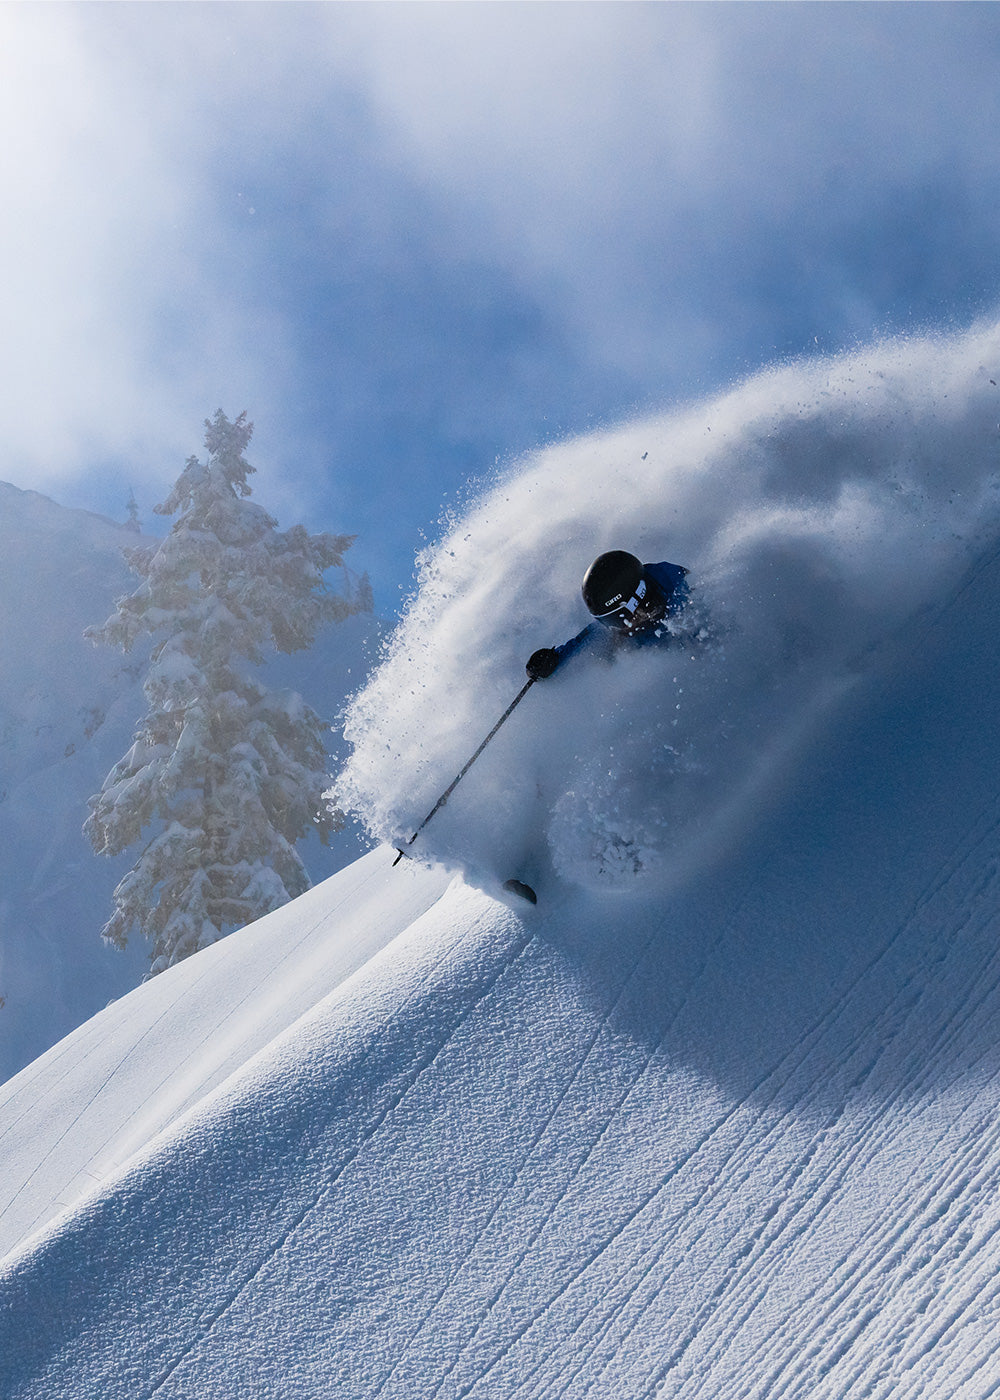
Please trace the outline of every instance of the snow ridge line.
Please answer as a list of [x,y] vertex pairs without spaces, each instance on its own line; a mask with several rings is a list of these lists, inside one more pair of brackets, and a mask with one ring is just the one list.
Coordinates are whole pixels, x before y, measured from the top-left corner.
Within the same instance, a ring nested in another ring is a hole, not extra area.
[[[56,1090],[73,1071],[79,1068],[81,1061],[73,1061],[71,1057],[75,1044],[75,1036],[72,1031],[65,1039],[61,1048],[52,1060],[52,1066],[57,1065],[62,1059],[68,1059],[67,1067],[59,1077],[51,1082],[40,1097],[32,1100],[0,1133],[0,1141],[15,1129],[25,1116],[36,1110],[39,1104],[44,1102],[45,1096]],[[109,1080],[125,1062],[134,1047],[130,1047],[119,1063],[111,1073]],[[98,1053],[99,1046],[95,1043],[88,1051],[83,1063],[90,1057]],[[5,1101],[0,1102],[0,1113],[5,1108],[7,1103],[15,1096],[12,1092]],[[203,978],[199,977],[193,985],[197,985]],[[19,1076],[8,1082],[13,1085]]]
[[[49,1147],[14,1193],[0,1209],[0,1220],[5,1216],[42,1167],[112,1082],[136,1050],[155,1030],[158,1025],[175,1010],[178,1002],[189,995],[193,987],[198,987],[212,972],[207,967],[182,993],[167,1005],[130,1046],[60,1135]],[[332,910],[326,911],[278,960],[254,985],[238,1005],[231,1008],[213,1030],[226,1021],[245,1001],[249,1000],[298,947],[315,933],[317,929],[350,900],[355,898],[358,891],[371,882],[379,872],[374,869],[358,886],[352,887]],[[15,1127],[28,1112],[36,1109],[43,1099],[30,1103],[0,1136],[0,1140]],[[23,1237],[21,1244],[31,1237],[45,1212],[44,1208],[35,1218]],[[71,1063],[64,1073],[47,1088],[50,1093],[79,1065]],[[159,1088],[173,1076],[178,1066],[173,1066],[152,1092]],[[163,1129],[169,1128],[183,1114],[183,1108]],[[97,1159],[93,1157],[79,1170],[87,1171]],[[68,1055],[73,1046],[70,1042],[62,1053]],[[200,1047],[195,1048],[183,1063],[192,1058]],[[96,1043],[90,1054],[97,1053],[98,1047]],[[124,1123],[131,1121],[137,1114],[133,1113]],[[72,1035],[66,1039],[72,1041]]]
[[[196,1057],[202,1045],[235,1015],[290,958],[306,942],[346,904],[353,903],[364,889],[382,873],[376,866],[362,881],[348,889],[340,901],[309,926],[306,932],[295,941],[287,945],[281,957],[271,965],[257,983],[214,1024],[199,1044],[182,1060],[176,1063],[152,1091],[154,1093],[172,1078],[177,1071]],[[161,1131],[165,1131],[176,1122],[204,1096],[199,1093],[196,1098],[183,1102],[173,1117]],[[245,1062],[239,1065],[215,1086],[211,1092],[220,1090],[243,1070]],[[121,1122],[119,1130],[123,1129],[140,1114],[140,1107]],[[293,1023],[277,1033],[279,1037],[286,1034]],[[268,1047],[265,1043],[254,1055],[260,1053]],[[97,1159],[92,1157],[90,1165]],[[364,964],[354,971],[360,971]]]
[[[151,1388],[143,1394],[142,1400],[152,1400],[273,1260],[280,1253],[303,1224],[330,1196],[338,1181],[356,1160],[420,1079],[430,1068],[463,1023],[492,992],[501,979],[534,941],[534,937],[518,919],[522,935],[485,986],[466,1007],[445,1033],[444,1037],[423,1056],[405,1077],[404,1086],[379,1112],[355,1145],[338,1166],[322,1191],[305,1205],[237,1286],[205,1320],[205,1324],[161,1373]],[[449,945],[432,966],[432,971],[441,966],[455,951],[476,934],[479,925],[475,924],[463,932],[453,945]],[[408,996],[402,1005],[419,1000],[423,990],[418,988]]]
[[[5,1205],[0,1211],[0,1220],[4,1216],[49,1158],[91,1108],[141,1043],[152,1033],[159,1024],[174,1008],[174,1002],[153,1019],[139,1037],[129,1048],[116,1065],[110,1070],[101,1083],[66,1126],[58,1138],[52,1143]],[[30,1228],[26,1238],[30,1236],[40,1216],[36,1216],[36,1220]],[[201,981],[206,974],[201,974],[196,983]]]

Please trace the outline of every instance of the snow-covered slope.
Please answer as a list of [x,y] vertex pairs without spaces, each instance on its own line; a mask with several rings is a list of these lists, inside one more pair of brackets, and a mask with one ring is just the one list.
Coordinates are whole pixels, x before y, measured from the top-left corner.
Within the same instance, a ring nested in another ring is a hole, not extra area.
[[[1000,1386],[995,1320],[1000,1299],[1000,801],[992,700],[999,682],[1000,551],[978,504],[964,538],[910,560],[940,559],[931,589],[905,576],[905,548],[892,561],[908,586],[851,656],[850,684],[798,729],[797,743],[682,869],[612,886],[554,873],[538,908],[511,909],[461,881],[378,850],[294,904],[127,996],[0,1089],[0,1230],[0,1393],[12,1400],[284,1397],[568,1397],[986,1397]],[[492,782],[469,781],[458,811],[467,827],[495,822]],[[973,429],[956,414],[962,482]]]
[[28,1235],[81,1198],[209,1094],[419,916],[438,897],[447,880],[406,870],[403,879],[384,880],[384,861],[372,855],[280,911],[213,946],[205,958],[190,959],[163,973],[137,994],[119,999],[35,1062],[4,1089],[4,1177],[10,1188],[0,1220],[0,1253],[5,1254]]

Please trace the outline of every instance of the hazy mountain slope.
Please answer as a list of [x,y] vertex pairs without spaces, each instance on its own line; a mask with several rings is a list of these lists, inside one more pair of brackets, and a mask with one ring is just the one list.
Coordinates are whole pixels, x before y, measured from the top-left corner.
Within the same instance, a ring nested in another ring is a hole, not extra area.
[[137,537],[123,526],[88,512],[64,509],[41,495],[0,483],[0,996],[0,1081],[111,999],[136,984],[144,966],[141,948],[123,956],[104,946],[99,937],[114,885],[128,865],[96,859],[81,832],[87,801],[126,746],[142,703],[135,661],[85,642],[82,629],[105,616],[131,579],[120,551]]
[[[81,831],[88,800],[129,745],[137,719],[144,713],[142,652],[127,656],[84,640],[83,630],[110,615],[116,598],[137,585],[121,554],[137,537],[125,527],[85,511],[66,509],[45,497],[0,483],[0,998],[0,1083],[108,1002],[137,984],[148,966],[148,950],[139,939],[123,954],[104,945],[99,934],[111,911],[111,891],[132,862],[128,856],[112,861],[96,857]],[[264,672],[266,685],[298,688],[318,711],[333,721],[347,694],[361,682],[382,627],[371,616],[357,616],[323,635],[310,653],[273,659]],[[353,828],[324,850],[316,840],[303,849],[311,876],[320,880],[365,849]]]
[[[668,898],[572,891],[521,916],[456,884],[381,953],[334,991],[320,978],[316,1006],[104,1182],[89,1200],[7,1259],[0,1274],[0,1390],[12,1397],[465,1396],[987,1396],[1000,1382],[992,1322],[1000,1279],[1000,1113],[997,748],[982,706],[1000,679],[993,627],[1000,600],[1000,560],[995,552],[882,648],[879,662],[722,858]],[[400,875],[426,902],[431,875],[395,870],[377,853],[362,863],[374,897],[344,938],[370,937]],[[134,992],[119,1048],[156,1033],[156,983]],[[282,941],[300,913],[303,932],[359,866],[279,915]],[[221,989],[238,959],[233,939],[192,962]],[[159,1041],[167,1061],[206,1036],[196,1010]],[[78,1104],[100,1085],[77,1053]],[[77,1033],[80,1049],[103,1029],[95,1023]]]

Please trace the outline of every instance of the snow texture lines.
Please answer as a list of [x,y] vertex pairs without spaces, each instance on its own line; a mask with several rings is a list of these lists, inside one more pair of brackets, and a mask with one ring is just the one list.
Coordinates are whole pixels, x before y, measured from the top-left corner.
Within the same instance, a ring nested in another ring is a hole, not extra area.
[[[495,1320],[493,1346],[485,1355],[482,1342],[474,1355],[468,1342],[460,1355],[470,1353],[466,1371],[477,1368],[450,1392],[459,1397],[474,1393],[537,1330],[550,1326],[553,1313],[560,1305],[571,1304],[587,1291],[589,1274],[599,1265],[607,1269],[608,1259],[625,1240],[644,1227],[647,1212],[663,1191],[662,1182],[630,1206],[618,1204],[611,1213],[611,1223],[596,1228],[592,1239],[568,1251],[563,1229],[578,1205],[586,1201],[586,1188],[577,1193],[576,1204],[568,1197],[593,1149],[593,1145],[582,1147],[571,1161],[568,1180],[542,1216],[529,1230],[527,1238],[491,1296],[474,1337],[488,1319]],[[557,1288],[528,1303],[513,1294],[514,1281],[529,1298],[538,1291],[532,1284],[533,1277],[559,1279]],[[635,1084],[648,1070],[648,1060],[611,1108],[597,1138],[602,1138]],[[674,1166],[671,1176],[696,1157],[731,1114],[727,1113],[690,1151],[684,1163]],[[516,1321],[514,1308],[501,1320],[496,1320],[498,1303],[510,1289],[523,1316]],[[548,1252],[542,1248],[548,1234]]]
[[[526,1337],[540,1326],[559,1297],[539,1300],[538,1309],[512,1329],[512,1315],[502,1314],[500,1306],[506,1295],[524,1290],[524,1281],[535,1272],[546,1273],[537,1255],[547,1233],[553,1241],[563,1240],[562,1223],[576,1211],[571,1194],[584,1201],[588,1191],[586,1171],[637,1091],[662,1065],[665,1047],[676,1022],[711,969],[742,906],[739,900],[711,943],[705,946],[687,981],[678,985],[672,1002],[657,1009],[660,1028],[643,1055],[624,1055],[628,1035],[614,1023],[629,994],[636,995],[648,970],[649,958],[662,955],[665,930],[656,922],[608,1008],[599,1020],[559,1099],[542,1124],[506,1198],[494,1211],[502,1234],[516,1228],[523,1239],[504,1266],[479,1315],[432,1394],[439,1394],[455,1370],[465,1370],[464,1382],[453,1381],[448,1393],[467,1395]],[[547,1183],[532,1188],[529,1175],[532,1156],[558,1153],[557,1115],[565,1115],[564,1134],[574,1122],[578,1145],[561,1167],[562,1185],[553,1192]],[[565,1285],[570,1289],[616,1240],[613,1234]],[[585,1107],[596,1091],[601,1107],[597,1114]],[[492,1241],[483,1232],[474,1247],[488,1250]],[[608,1065],[618,1058],[623,1064],[609,1079]],[[540,1190],[545,1191],[536,1208],[525,1210]],[[492,1332],[492,1348],[482,1340],[485,1333]],[[580,1102],[574,1105],[570,1098],[577,1089]],[[595,1296],[587,1308],[598,1309]],[[591,1084],[584,1080],[592,1067]],[[639,1216],[648,1201],[637,1207]],[[526,1231],[526,1219],[535,1221]],[[523,1177],[527,1184],[518,1195]]]
[[[909,1128],[907,1102],[928,1102],[950,1054],[963,1035],[980,1044],[984,1026],[971,1023],[988,1021],[996,1005],[998,986],[993,914],[997,893],[994,887],[974,886],[952,912],[951,927],[939,936],[951,945],[966,931],[975,936],[973,912],[980,909],[978,936],[984,958],[970,957],[965,965],[978,974],[950,989],[954,997],[939,1010],[940,1021],[925,1030],[928,979],[941,959],[941,942],[929,939],[920,967],[903,984],[852,1055],[859,1068],[840,1091],[842,1105],[808,1153],[818,1169],[798,1171],[800,1203],[788,1202],[771,1215],[775,1225],[796,1229],[803,1239],[818,1226],[837,1196],[884,1155],[898,1151],[897,1142]],[[702,1311],[687,1345],[699,1343],[699,1369],[718,1358],[749,1319],[748,1306],[740,1304],[741,1278],[751,1281],[750,1311],[768,1290],[767,1239],[761,1235],[753,1268],[728,1276],[710,1320]],[[946,1217],[950,1228],[961,1215],[960,1201],[970,1182],[975,1182],[978,1163],[997,1151],[994,1132],[983,1135],[979,1122],[965,1158],[966,1142],[948,1180],[935,1192],[924,1213],[916,1217],[902,1244],[903,1257],[912,1259],[917,1240],[934,1238],[933,1221]],[[859,1319],[882,1316],[879,1303],[860,1309],[857,1297],[847,1297],[845,1313],[835,1312],[809,1352],[828,1352],[818,1374],[826,1374],[850,1348],[844,1346],[844,1316],[852,1318],[855,1334]],[[871,1234],[858,1245],[847,1274],[852,1295],[865,1282],[867,1257],[882,1257]],[[891,1297],[900,1286],[890,1261],[880,1267],[881,1288]],[[964,1066],[988,1084],[996,1073],[996,1062],[983,1068],[980,1054]],[[760,1397],[786,1393],[778,1382],[781,1371],[772,1368]],[[787,1243],[772,1256],[778,1269],[792,1252]],[[772,1328],[772,1340],[787,1336],[787,1325]],[[805,1393],[816,1393],[817,1375],[811,1375]],[[809,1318],[808,1335],[816,1339],[816,1317]],[[830,1394],[848,1394],[840,1378]],[[803,1367],[801,1350],[793,1367],[798,1374]],[[757,1176],[765,1172],[764,1162],[752,1168]],[[712,1356],[711,1336],[720,1338]],[[836,1347],[821,1339],[836,1336]],[[833,1058],[827,1045],[822,1058]]]
[[[50,1155],[54,1153],[73,1130],[90,1112],[96,1102],[114,1081],[129,1059],[146,1039],[154,1036],[157,1027],[169,1014],[173,1008],[168,1004],[157,1017],[148,1023],[138,1037],[111,1067],[87,1100],[81,1104],[75,1116],[68,1121],[63,1131],[49,1146],[45,1154],[35,1165],[30,1173],[8,1199],[0,1213],[0,1219],[16,1202],[29,1185],[34,1175],[43,1169]],[[45,1213],[44,1208],[36,1217],[25,1233],[30,1234]],[[67,1065],[67,1073],[75,1066]]]
[[[630,1097],[648,1075],[677,1018],[708,969],[725,935],[725,926],[706,949],[688,982],[680,986],[672,1005],[661,1008],[662,1025],[657,1039],[643,1055],[624,1054],[627,1038],[614,1022],[630,992],[635,995],[652,951],[663,944],[664,930],[656,924],[595,1024],[561,1092],[542,1120],[515,1172],[508,1192],[496,1205],[447,1288],[453,1287],[478,1252],[494,1261],[494,1279],[478,1315],[431,1394],[467,1394],[500,1363],[520,1336],[533,1329],[550,1308],[545,1301],[539,1314],[529,1316],[521,1331],[510,1337],[511,1317],[501,1311],[501,1304],[511,1290],[520,1289],[536,1265],[536,1252],[547,1233],[554,1241],[562,1238],[559,1219],[574,1208],[567,1203]],[[561,1160],[558,1175],[531,1174],[534,1159]],[[570,1132],[579,1139],[572,1153],[562,1157],[560,1139]],[[448,1293],[446,1287],[425,1316],[412,1341],[427,1324]],[[514,1231],[520,1242],[512,1252],[498,1243]],[[599,1110],[589,1107],[596,1088]],[[451,1380],[455,1371],[466,1374],[464,1381]],[[497,1251],[507,1259],[498,1270]]]
[[[482,1001],[486,1000],[514,962],[522,957],[531,940],[531,935],[524,930],[504,959],[490,972],[487,979],[453,1017],[446,1018],[443,1032],[427,1044],[412,1064],[403,1072],[360,1132],[356,1143],[337,1161],[332,1164],[327,1181],[319,1193],[305,1201],[275,1239],[269,1241],[251,1266],[202,1321],[197,1331],[164,1369],[143,1399],[148,1400],[161,1393],[184,1364],[289,1244],[309,1217],[320,1211],[331,1199],[339,1182],[367,1148],[373,1144],[383,1127],[422,1078],[432,1067],[444,1048]],[[444,963],[454,949],[441,948],[438,963]],[[475,935],[466,930],[456,941],[456,945]]]
[[[284,944],[282,954],[266,968],[261,969],[259,977],[249,983],[239,999],[231,1003],[216,1020],[203,1023],[203,1033],[200,1041],[194,1046],[184,1060],[172,1066],[159,1082],[152,1086],[150,1097],[154,1098],[188,1063],[199,1063],[199,1087],[176,1106],[173,1117],[179,1117],[203,1090],[206,1050],[211,1046],[213,1059],[219,1058],[215,1043],[221,1038],[220,1033],[227,1023],[238,1024],[243,1011],[260,993],[265,984],[277,974],[285,964],[293,963],[301,946],[311,942],[321,928],[334,928],[336,916],[348,902],[357,899],[366,884],[376,879],[378,872],[373,868],[367,877],[313,922],[303,923],[302,931]],[[139,1113],[139,1109],[120,1124],[120,1131],[124,1130]]]
[[[440,1393],[464,1357],[473,1348],[486,1324],[490,1321],[511,1282],[522,1268],[539,1238],[548,1227],[563,1201],[634,1084],[633,1079],[601,1115],[595,1139],[584,1140],[575,1156],[561,1166],[565,1179],[552,1198],[547,1200],[539,1194],[549,1183],[542,1177],[540,1187],[532,1182],[530,1172],[533,1157],[542,1152],[546,1141],[575,1088],[584,1076],[600,1042],[609,1037],[609,1025],[626,989],[641,965],[641,955],[617,988],[612,1004],[596,1022],[592,1032],[563,1087],[540,1122],[526,1152],[516,1166],[511,1183],[504,1197],[498,1201],[478,1234],[458,1271],[459,1276],[492,1229],[503,1230],[507,1215],[522,1220],[534,1210],[541,1212],[493,1289],[472,1329],[431,1393],[431,1400]],[[443,1292],[420,1325],[426,1325],[445,1296]]]
[[[534,1350],[549,1357],[515,1393],[542,1396],[616,1393],[623,1380],[605,1372],[627,1355],[633,1387],[641,1338],[656,1338],[646,1394],[686,1393],[684,1377],[720,1362],[774,1286],[780,1290],[789,1257],[808,1244],[879,1158],[905,1148],[908,1102],[926,1102],[964,1039],[978,1045],[998,997],[998,956],[995,950],[996,870],[982,855],[996,837],[996,811],[990,811],[972,826],[874,958],[743,1102],[732,1106],[618,1233],[646,1221],[640,1241],[621,1251],[627,1262],[616,1286],[607,1272],[617,1238],[589,1259],[570,1283],[583,1291],[586,1273],[603,1261],[601,1283],[590,1289],[590,1312],[581,1303],[562,1370],[551,1353],[552,1338]],[[694,1222],[714,1221],[715,1248],[727,1215],[733,1215],[731,1247],[723,1250],[710,1286],[665,1358],[661,1343],[673,1330],[661,1311],[684,1259],[705,1250],[698,1223],[690,1234],[683,1200],[664,1214],[681,1174],[739,1119],[729,1150],[714,1156]],[[988,1163],[998,1144],[976,1130],[973,1154],[952,1168],[960,1193],[953,1199],[944,1188],[915,1220],[903,1248],[911,1258],[917,1238],[930,1233],[935,1211],[954,1224],[964,1190],[980,1159]],[[904,974],[887,978],[891,993],[873,1022],[864,1024],[865,989],[875,968],[893,958],[894,949]],[[749,1234],[735,1207],[752,1182],[771,1181],[773,1200]],[[963,977],[951,977],[943,1000],[934,985],[948,951],[963,939],[973,940]],[[864,1277],[863,1252],[851,1262],[852,1291]],[[996,1072],[979,1055],[964,1066],[971,1074]],[[819,1064],[842,1063],[833,1086],[825,1083]],[[879,1276],[882,1289],[891,1292],[898,1282],[889,1263]],[[792,1158],[787,1151],[811,1119],[816,1124]],[[830,1318],[831,1333],[843,1347],[844,1328],[839,1313]],[[518,1342],[545,1319],[539,1311],[512,1341]],[[685,1373],[681,1364],[694,1347],[699,1359]],[[870,1315],[847,1298],[848,1315]],[[872,1318],[881,1315],[877,1299],[870,1308]],[[771,1384],[760,1395],[784,1393]],[[911,963],[898,957],[903,942]],[[777,1323],[771,1337],[785,1334]]]
[[[616,993],[612,1004],[596,1024],[569,1076],[550,1107],[542,1117],[525,1151],[513,1166],[510,1183],[504,1195],[499,1197],[477,1231],[460,1264],[434,1298],[403,1345],[400,1356],[374,1392],[373,1397],[382,1396],[393,1380],[401,1362],[428,1326],[446,1299],[448,1292],[459,1278],[503,1211],[509,1204],[510,1197],[518,1193],[532,1158],[563,1105],[571,1089],[580,1077],[628,983],[635,974],[637,963],[626,975]],[[438,1390],[447,1377],[447,1371],[438,1384]]]

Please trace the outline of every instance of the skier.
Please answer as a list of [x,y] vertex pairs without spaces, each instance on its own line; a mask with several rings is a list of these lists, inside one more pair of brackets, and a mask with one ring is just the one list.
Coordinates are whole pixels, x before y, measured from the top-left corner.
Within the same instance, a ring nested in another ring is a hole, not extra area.
[[548,678],[569,658],[584,648],[597,649],[609,659],[621,644],[644,645],[668,642],[671,635],[666,622],[681,611],[689,597],[686,568],[667,562],[643,564],[634,554],[619,550],[602,553],[587,570],[582,583],[583,601],[595,619],[571,639],[557,647],[535,650],[525,667],[529,680],[536,681]]
[[[551,676],[565,660],[584,648],[601,651],[609,660],[619,645],[666,644],[673,634],[666,624],[682,610],[689,598],[686,568],[667,562],[643,564],[638,557],[623,551],[610,551],[599,556],[585,573],[582,586],[583,600],[595,620],[561,646],[536,650],[525,665],[529,680],[408,840],[397,848],[396,864],[416,840],[421,831],[447,801],[452,792],[534,683]],[[503,890],[536,905],[538,896],[530,884],[513,877],[503,882]]]

